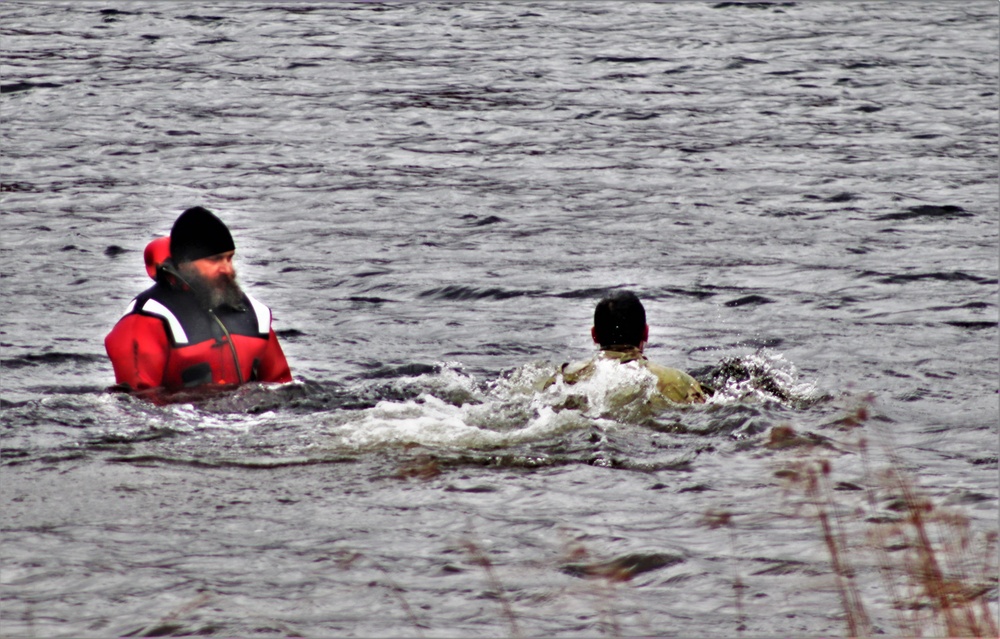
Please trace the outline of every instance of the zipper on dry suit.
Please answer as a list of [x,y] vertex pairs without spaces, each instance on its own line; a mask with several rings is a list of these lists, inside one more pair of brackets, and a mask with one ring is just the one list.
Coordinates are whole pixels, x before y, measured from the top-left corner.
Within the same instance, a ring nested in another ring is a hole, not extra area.
[[[241,385],[245,383],[236,349],[231,336],[228,330],[212,309],[208,309],[208,313],[220,327],[229,345],[231,353],[233,357],[238,380]],[[173,265],[165,262],[158,267],[163,269],[166,273],[176,278],[190,289],[191,286]]]
[[230,348],[233,357],[239,383],[241,385],[245,383],[236,349],[231,336],[224,324],[213,311],[215,310],[209,310],[208,312],[221,329]]

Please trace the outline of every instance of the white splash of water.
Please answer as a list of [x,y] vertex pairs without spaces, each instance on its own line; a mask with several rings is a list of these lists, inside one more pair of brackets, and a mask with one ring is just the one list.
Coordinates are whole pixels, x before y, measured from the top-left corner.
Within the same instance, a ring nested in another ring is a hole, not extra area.
[[657,376],[637,362],[622,363],[606,359],[598,359],[593,362],[592,374],[572,384],[566,382],[562,375],[557,375],[555,382],[540,399],[556,406],[568,404],[579,408],[586,416],[594,418],[609,418],[627,422],[648,413],[659,396]]
[[[630,421],[650,412],[650,401],[657,393],[657,378],[643,367],[608,361],[597,361],[592,375],[574,384],[568,384],[551,364],[531,363],[514,370],[482,387],[473,377],[454,367],[444,367],[440,373],[417,376],[396,381],[399,388],[426,389],[418,397],[404,401],[384,401],[351,417],[327,424],[327,431],[338,445],[355,451],[410,444],[471,449],[498,448],[547,439],[593,424],[595,420]],[[464,403],[453,401],[457,395],[470,398]]]
[[814,382],[800,381],[798,369],[781,354],[762,349],[752,354],[723,361],[724,380],[716,389],[715,394],[707,401],[712,404],[730,404],[749,401],[754,402],[776,401],[784,404],[808,401],[817,398],[820,394]]
[[438,364],[440,371],[435,373],[426,373],[411,377],[405,377],[394,379],[389,385],[394,391],[406,394],[425,393],[444,399],[450,403],[457,405],[482,400],[482,396],[475,378],[464,372],[464,365],[458,362],[444,362]]
[[480,405],[455,406],[429,394],[424,394],[416,399],[403,402],[384,401],[363,412],[361,418],[333,427],[332,434],[339,444],[354,450],[365,450],[394,445],[416,444],[426,446],[483,449],[505,447],[531,441],[544,440],[580,426],[580,421],[576,416],[556,412],[549,408],[540,409],[535,417],[511,430],[501,431],[481,427],[475,424],[477,411],[481,410]]
[[261,425],[273,423],[275,416],[274,411],[266,411],[255,414],[248,414],[244,412],[209,412],[194,404],[173,404],[157,408],[166,414],[160,417],[153,416],[149,419],[162,421],[172,429],[181,432],[194,432],[205,433],[213,431],[219,431],[225,433],[247,433]]

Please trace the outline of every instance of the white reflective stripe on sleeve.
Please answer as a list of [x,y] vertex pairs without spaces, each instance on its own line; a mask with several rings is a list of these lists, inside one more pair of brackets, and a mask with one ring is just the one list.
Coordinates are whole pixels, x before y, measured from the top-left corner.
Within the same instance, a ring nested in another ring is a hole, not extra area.
[[173,341],[178,345],[186,345],[188,342],[188,338],[177,317],[168,309],[160,303],[151,299],[146,301],[140,310],[143,312],[159,317],[167,321],[169,327],[173,337]]
[[252,306],[257,318],[259,333],[263,335],[269,334],[271,322],[271,313],[268,307],[261,303],[248,293],[244,293]]
[[129,304],[125,310],[126,311],[122,315],[127,315],[131,313],[132,313],[135,308],[136,301],[133,297],[133,299]]

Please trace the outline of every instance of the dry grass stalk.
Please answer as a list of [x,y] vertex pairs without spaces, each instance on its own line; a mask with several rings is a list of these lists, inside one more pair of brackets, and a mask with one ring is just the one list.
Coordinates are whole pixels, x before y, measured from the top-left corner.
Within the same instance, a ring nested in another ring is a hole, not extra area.
[[[926,607],[932,611],[931,622],[942,627],[948,637],[997,637],[998,629],[986,596],[995,588],[996,575],[987,575],[988,566],[996,565],[989,553],[981,563],[970,552],[973,545],[968,518],[960,513],[936,507],[930,500],[922,496],[908,476],[897,470],[899,461],[894,461],[895,468],[884,474],[887,485],[899,495],[905,518],[896,531],[907,551],[904,556],[903,571],[917,594],[915,610]],[[986,549],[995,548],[995,534],[987,537]],[[966,568],[971,565],[979,565],[978,574],[972,575]]]
[[517,620],[512,607],[506,597],[504,588],[496,575],[491,561],[484,551],[474,542],[470,538],[462,541],[462,547],[466,550],[473,562],[483,569],[491,588],[501,605],[503,613],[511,629],[511,636],[518,639],[522,636]]
[[429,627],[415,613],[404,594],[406,590],[396,582],[389,571],[377,561],[359,552],[348,550],[336,552],[335,564],[339,570],[350,570],[360,561],[366,560],[384,576],[389,589],[399,602],[408,620],[416,630],[418,636],[423,637],[422,629]]
[[401,465],[391,477],[398,479],[414,479],[429,480],[441,475],[443,472],[437,459],[430,455],[426,454],[420,454],[413,459]]
[[[832,497],[832,492],[829,482],[831,467],[829,461],[824,459],[816,463],[806,465],[804,469],[806,493],[816,510],[816,515],[821,527],[823,538],[831,559],[842,607],[845,613],[850,637],[866,637],[872,634],[871,622],[857,588],[856,574],[848,560],[847,545],[843,525]],[[835,522],[831,522],[830,512],[834,513]]]
[[[605,627],[611,637],[622,637],[624,632],[616,604],[621,586],[632,581],[636,575],[660,568],[673,562],[668,556],[656,553],[631,553],[609,559],[603,559],[595,555],[581,542],[569,537],[566,530],[560,528],[561,540],[561,557],[558,561],[560,572],[582,578],[594,585],[584,591],[597,601],[596,609],[599,616],[599,625],[603,634]],[[656,632],[645,613],[640,610],[641,618],[639,622],[645,629],[639,636],[656,636]]]
[[153,637],[173,634],[183,627],[176,621],[181,617],[207,604],[213,598],[208,592],[204,592],[191,600],[179,606],[160,619],[156,622],[138,631],[131,633],[125,636]]
[[390,591],[396,596],[408,619],[415,629],[419,637],[424,637],[422,628],[427,627],[417,616],[404,595],[405,589],[400,586],[392,577],[386,568],[374,560],[370,560],[373,566],[383,574],[390,588]]
[[[943,632],[950,637],[998,637],[998,626],[989,604],[989,595],[996,590],[997,581],[996,532],[992,530],[984,539],[985,556],[977,557],[973,552],[976,545],[969,518],[960,512],[935,506],[930,499],[923,496],[915,482],[908,473],[885,432],[880,432],[881,446],[888,460],[888,469],[879,476],[879,485],[897,498],[898,508],[906,516],[894,531],[907,551],[904,556],[903,571],[916,594],[914,611],[926,607],[931,610],[931,625],[943,625]],[[868,456],[867,444],[863,439],[859,446],[864,459]],[[915,624],[909,630],[921,631]],[[966,569],[975,566],[972,574]]]
[[[921,493],[913,479],[907,474],[893,447],[886,442],[882,445],[888,462],[888,470],[878,473],[872,471],[867,440],[860,439],[858,446],[864,468],[868,513],[867,546],[874,552],[882,582],[892,602],[898,628],[907,637],[921,637],[926,632],[935,636],[962,637],[998,637],[998,627],[988,599],[997,587],[996,562],[997,532],[990,532],[985,539],[985,555],[977,555],[970,520],[964,513],[937,507]],[[829,460],[813,458],[798,462],[777,473],[800,487],[814,511],[828,551],[850,636],[870,635],[873,628],[859,594],[855,572],[848,561],[847,526],[835,502]],[[871,398],[867,397],[845,423],[853,429],[868,420]],[[884,500],[903,516],[883,514],[878,504]]]
[[[731,556],[736,557],[736,536],[732,513],[725,511],[710,511],[704,515],[703,522],[711,529],[724,527],[728,530]],[[738,565],[734,559],[733,564],[733,588],[736,602],[737,620],[737,632],[742,633],[747,628],[743,602],[743,591],[746,587],[741,578]]]
[[[890,597],[897,627],[901,629],[909,626],[902,612],[904,598],[900,593],[894,567],[887,548],[892,545],[892,539],[896,534],[895,526],[886,531],[872,525],[867,534],[868,547],[873,548],[883,586]],[[865,494],[871,513],[879,512],[878,499],[874,484],[865,481]],[[870,477],[874,476],[867,451],[867,441],[862,438],[859,443],[865,476]],[[912,637],[920,635],[911,633]]]

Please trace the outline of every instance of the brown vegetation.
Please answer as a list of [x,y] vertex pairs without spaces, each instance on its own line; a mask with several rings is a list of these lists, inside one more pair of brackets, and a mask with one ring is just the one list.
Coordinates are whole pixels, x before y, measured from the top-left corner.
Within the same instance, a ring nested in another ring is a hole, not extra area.
[[[916,482],[905,470],[892,446],[884,442],[881,448],[888,462],[885,470],[873,470],[867,438],[860,438],[855,447],[864,464],[863,501],[849,509],[835,499],[836,487],[857,485],[847,482],[833,483],[833,462],[814,453],[810,457],[792,462],[776,474],[802,493],[817,524],[828,554],[850,637],[870,636],[876,632],[858,588],[859,576],[854,564],[865,561],[858,548],[872,551],[882,583],[892,603],[898,632],[903,636],[998,637],[997,624],[989,603],[997,587],[997,532],[975,537],[968,517],[957,510],[939,507],[923,494]],[[867,419],[871,399],[866,397],[861,406],[839,424],[856,428]],[[777,437],[785,441],[793,436],[784,431]]]

